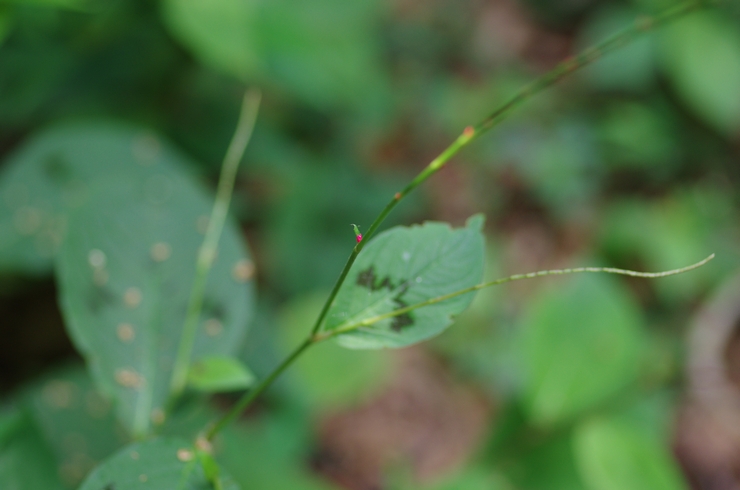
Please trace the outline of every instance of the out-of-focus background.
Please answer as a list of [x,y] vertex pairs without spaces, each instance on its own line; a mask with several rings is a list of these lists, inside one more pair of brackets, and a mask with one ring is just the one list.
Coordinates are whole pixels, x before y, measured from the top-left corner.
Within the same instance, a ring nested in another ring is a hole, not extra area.
[[[653,271],[683,267],[716,252],[713,263],[682,276],[653,280],[574,276],[517,283],[483,291],[451,329],[428,343],[396,351],[352,351],[321,344],[301,359],[222,442],[222,458],[244,488],[277,489],[675,489],[730,490],[740,486],[740,8],[728,1],[726,6],[695,13],[643,37],[527,102],[509,120],[471,145],[395,210],[387,225],[443,220],[460,227],[471,213],[486,214],[487,278],[560,266],[599,265]],[[634,21],[675,3],[665,0],[1,0],[0,13],[0,181],[8,161],[43,130],[87,122],[122,122],[167,139],[194,162],[197,173],[213,187],[247,85],[263,89],[259,120],[238,177],[232,207],[256,260],[258,307],[241,358],[263,376],[305,335],[354,243],[350,222],[366,228],[390,197],[470,124],[475,124],[522,86],[564,59]],[[50,376],[79,376],[78,357],[63,327],[49,261],[19,263],[0,249],[0,395],[10,401]],[[121,443],[112,437],[94,445],[77,434],[49,434],[43,416],[37,443],[64,486],[71,489],[98,459]],[[16,208],[24,193],[16,188],[0,205],[0,245],[12,234],[36,234],[38,217]],[[37,471],[38,464],[6,451],[0,455],[0,471]],[[38,403],[60,394],[41,389]],[[232,398],[218,397],[213,408],[227,407]]]

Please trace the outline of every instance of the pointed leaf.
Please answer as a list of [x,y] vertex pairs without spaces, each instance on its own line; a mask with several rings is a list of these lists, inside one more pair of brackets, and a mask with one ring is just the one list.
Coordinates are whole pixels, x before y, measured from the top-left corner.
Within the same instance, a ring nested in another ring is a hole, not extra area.
[[191,366],[188,376],[188,386],[196,390],[206,392],[219,392],[239,390],[247,388],[254,383],[255,377],[251,371],[239,360],[234,358],[223,356],[209,356],[200,359]]
[[[118,452],[93,471],[78,490],[144,490],[157,489],[180,490],[211,490],[213,487],[206,477],[196,452],[185,440],[164,438],[129,445]],[[227,475],[222,475],[221,479],[224,490],[238,490],[239,486]]]
[[[114,400],[119,417],[130,431],[138,435],[148,434],[152,422],[159,423],[165,418],[164,408],[169,394],[170,380],[193,282],[197,252],[204,238],[198,231],[198,223],[209,215],[211,204],[184,176],[173,174],[152,180],[144,187],[120,178],[113,186],[104,185],[69,217],[69,234],[60,251],[57,262],[61,304],[67,326],[74,342],[87,361],[97,385]],[[234,354],[243,339],[251,311],[253,267],[235,225],[226,226],[208,281],[193,356],[194,361],[209,355]]]
[[[481,231],[484,217],[477,215],[469,219],[465,228],[453,229],[443,223],[428,222],[421,226],[394,228],[380,234],[366,246],[352,267],[329,312],[323,331],[339,329],[373,317],[470,287],[480,282],[484,264],[484,241]],[[462,312],[473,300],[473,292],[412,311],[338,336],[339,343],[345,347],[362,349],[390,347],[402,347],[423,341],[440,333],[452,323],[452,317]]]

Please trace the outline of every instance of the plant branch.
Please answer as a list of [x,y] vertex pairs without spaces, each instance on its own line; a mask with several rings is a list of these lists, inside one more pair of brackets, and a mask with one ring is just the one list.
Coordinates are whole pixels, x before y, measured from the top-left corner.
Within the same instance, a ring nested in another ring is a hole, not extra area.
[[[641,16],[629,27],[599,44],[563,61],[552,70],[520,90],[506,102],[475,126],[468,126],[440,155],[435,158],[407,185],[393,196],[367,230],[362,239],[354,247],[312,327],[309,337],[264,380],[256,387],[245,394],[230,411],[206,432],[206,439],[211,440],[226,425],[232,421],[258,397],[273,381],[309,347],[315,343],[338,334],[337,329],[331,332],[319,333],[326,316],[357,257],[366,243],[375,233],[388,215],[402,199],[438,171],[463,148],[507,118],[513,110],[536,94],[551,86],[564,77],[592,63],[607,53],[626,44],[638,36],[672,20],[679,18],[706,4],[701,0],[693,0],[668,9],[653,17]],[[515,276],[484,284],[454,294],[462,294],[496,284],[538,276],[582,272],[606,272],[644,277],[661,277],[687,271],[700,266],[712,257],[687,268],[653,274],[607,268],[586,268],[555,271],[545,271]],[[411,306],[408,310],[425,306],[427,302]],[[392,316],[402,314],[402,310],[396,310]],[[450,297],[440,297],[435,300],[442,301]]]
[[585,267],[550,270],[546,270],[523,274],[518,274],[480,284],[421,302],[383,314],[374,316],[361,321],[318,334],[314,338],[319,341],[375,324],[380,321],[408,313],[419,308],[435,304],[466,294],[489,287],[515,281],[553,275],[561,275],[579,273],[605,273],[623,275],[642,278],[660,278],[684,273],[699,268],[713,259],[716,255],[712,254],[699,262],[682,268],[666,271],[650,273],[607,267]]
[[207,430],[205,436],[206,440],[211,441],[219,431],[238,417],[240,413],[250,406],[253,401],[266,389],[271,385],[284,370],[288,367],[310,346],[318,340],[311,337],[298,346],[289,356],[258,385],[243,395],[231,409],[214,424],[211,428]]
[[238,167],[253,131],[262,94],[257,90],[249,90],[244,95],[239,118],[236,129],[224,158],[218,184],[215,202],[209,220],[202,246],[200,247],[196,263],[196,268],[183,330],[173,370],[170,387],[170,394],[173,399],[180,395],[185,387],[198,327],[198,323],[202,309],[208,273],[215,257],[219,240],[225,223]]
[[439,170],[463,148],[507,118],[514,109],[538,93],[551,86],[564,77],[598,60],[605,54],[623,46],[642,34],[704,6],[702,0],[693,0],[668,9],[653,17],[645,16],[639,17],[631,25],[615,35],[575,56],[570,57],[559,64],[552,70],[521,89],[506,102],[475,126],[469,126],[438,156],[433,160],[404,188],[396,193],[369,227],[361,242],[356,244],[311,330],[312,336],[318,332],[341,286],[365,243],[376,231],[393,209],[402,199]]

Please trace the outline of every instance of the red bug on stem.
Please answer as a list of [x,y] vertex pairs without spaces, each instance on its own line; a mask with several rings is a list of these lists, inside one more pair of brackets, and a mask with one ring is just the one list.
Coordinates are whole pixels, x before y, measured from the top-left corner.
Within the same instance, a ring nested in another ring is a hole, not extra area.
[[362,239],[363,238],[362,235],[359,230],[358,226],[354,224],[350,225],[353,227],[356,238],[357,243],[359,243]]

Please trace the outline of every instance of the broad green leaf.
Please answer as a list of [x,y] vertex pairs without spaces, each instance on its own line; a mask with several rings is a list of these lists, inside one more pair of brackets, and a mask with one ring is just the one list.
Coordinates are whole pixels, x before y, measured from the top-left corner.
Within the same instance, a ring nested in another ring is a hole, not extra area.
[[740,29],[728,19],[713,10],[688,16],[666,27],[662,32],[662,52],[665,68],[678,93],[696,114],[718,130],[729,135],[736,135],[740,128],[740,91],[736,89],[740,84]]
[[254,383],[255,378],[252,372],[239,360],[231,357],[221,356],[208,356],[200,359],[192,364],[188,376],[188,386],[198,391],[209,392],[218,392],[239,390],[247,388]]
[[162,5],[162,13],[167,26],[180,41],[192,50],[202,60],[243,80],[248,79],[261,72],[261,48],[255,28],[257,21],[257,14],[262,0],[212,0],[205,2],[198,0],[163,0]]
[[[118,415],[128,430],[137,435],[148,434],[152,422],[159,423],[164,420],[172,370],[181,335],[193,280],[197,253],[203,239],[198,224],[209,215],[211,203],[185,176],[174,174],[153,177],[144,187],[121,178],[113,185],[101,185],[80,208],[70,215],[68,226],[69,235],[60,250],[57,262],[61,304],[67,327],[76,346],[86,359],[98,387],[114,401]],[[225,228],[208,280],[193,356],[194,361],[206,356],[235,354],[243,339],[252,310],[252,263],[235,226],[231,224]]]
[[319,106],[342,104],[364,104],[385,82],[381,75],[379,47],[374,35],[380,4],[375,0],[361,0],[350,2],[339,0],[216,0],[205,2],[194,0],[165,0],[162,11],[165,23],[177,39],[192,50],[204,62],[243,80],[262,79]]
[[[377,392],[380,387],[388,381],[392,372],[393,360],[389,352],[383,351],[368,351],[362,352],[350,351],[332,342],[324,342],[313,346],[302,355],[286,375],[292,383],[293,390],[314,408],[329,408],[334,410],[339,406],[347,406],[355,404]],[[307,331],[318,315],[329,292],[301,296],[287,303],[280,312],[278,338],[283,355],[287,355],[305,338]]]
[[262,0],[261,22],[258,27],[261,41],[265,46],[264,57],[271,78],[298,96],[321,106],[351,103],[356,105],[375,100],[374,96],[383,84],[380,65],[381,58],[378,41],[374,34],[379,18],[379,3],[375,0],[357,0],[350,2],[342,0]]
[[[322,330],[329,331],[343,328],[373,317],[470,287],[480,282],[484,265],[484,241],[481,231],[484,217],[477,215],[469,219],[465,228],[455,229],[444,223],[428,222],[421,226],[391,228],[371,240],[354,263],[328,314]],[[465,310],[475,295],[471,293],[428,306],[339,335],[338,342],[345,347],[360,349],[394,348],[406,346],[423,341],[440,333],[452,323],[452,317]]]
[[579,471],[591,490],[620,490],[628,488],[632,490],[686,490],[688,486],[683,479],[677,464],[671,456],[666,443],[661,443],[640,428],[625,421],[614,418],[598,418],[583,422],[577,427],[573,437],[573,444]]
[[[191,445],[184,440],[172,438],[160,438],[130,445],[122,449],[93,471],[78,490],[101,490],[105,489],[126,490],[148,490],[152,489],[183,490],[212,490],[213,487],[206,477],[200,461]],[[229,476],[222,473],[221,480],[224,490],[236,490],[240,488]]]
[[186,188],[183,192],[194,194],[202,201],[206,194],[185,172],[191,162],[161,138],[145,130],[109,122],[98,122],[58,126],[34,135],[4,161],[0,175],[0,270],[12,270],[26,273],[45,274],[51,270],[53,258],[66,233],[68,213],[86,202],[96,182],[102,179],[114,181],[121,179],[131,180],[154,193],[176,183]]
[[643,322],[638,307],[626,291],[614,279],[593,275],[582,275],[554,290],[548,291],[532,302],[523,326],[523,357],[527,378],[524,389],[525,407],[533,423],[540,425],[553,424],[569,418],[603,401],[628,385],[636,376],[642,338],[641,329]]
[[5,434],[4,438],[0,442],[0,487],[4,490],[65,490],[65,486],[60,478],[65,476],[65,468],[58,465],[38,430],[27,416],[21,412],[21,420],[14,423],[13,430]]
[[115,419],[111,404],[95,389],[89,376],[82,366],[57,370],[32,386],[27,397],[28,411],[36,426],[58,463],[65,483],[76,488],[92,468],[128,442],[125,433]]

